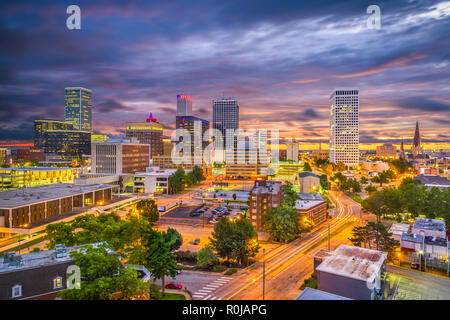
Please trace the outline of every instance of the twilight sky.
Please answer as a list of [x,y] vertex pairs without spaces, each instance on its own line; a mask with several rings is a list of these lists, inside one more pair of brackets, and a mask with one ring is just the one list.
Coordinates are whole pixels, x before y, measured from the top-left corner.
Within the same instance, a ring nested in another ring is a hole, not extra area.
[[[180,93],[193,96],[194,114],[211,121],[212,100],[223,95],[236,97],[239,102],[242,128],[279,128],[281,138],[297,138],[305,146],[328,141],[329,110],[328,99],[333,88],[341,86],[355,86],[360,88],[360,143],[368,144],[387,142],[399,143],[403,136],[407,145],[411,141],[416,119],[420,121],[422,140],[432,146],[447,147],[450,142],[450,1],[309,1],[245,1],[241,0],[213,1],[64,1],[1,1],[0,9],[0,144],[33,143],[33,119],[64,119],[64,86],[83,86],[93,90],[93,126],[96,133],[123,135],[126,121],[143,121],[151,111],[167,129],[164,135],[169,136],[175,124],[176,95]],[[66,7],[75,3],[81,7],[81,30],[67,30],[66,25]],[[381,7],[381,30],[366,29],[366,7],[375,3]]]

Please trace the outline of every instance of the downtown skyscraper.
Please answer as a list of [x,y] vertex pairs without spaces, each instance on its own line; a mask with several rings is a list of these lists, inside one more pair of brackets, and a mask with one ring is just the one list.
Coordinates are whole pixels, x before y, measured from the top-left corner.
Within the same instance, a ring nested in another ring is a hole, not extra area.
[[192,99],[191,97],[187,95],[180,94],[178,95],[177,96],[177,107],[176,116],[191,116],[192,114]]
[[[235,150],[237,147],[237,138],[235,134],[233,139],[227,139],[227,130],[233,130],[237,131],[239,128],[239,106],[237,100],[233,98],[221,98],[213,101],[213,115],[212,119],[213,123],[213,129],[216,129],[220,131],[222,135],[222,139],[215,139],[215,150],[220,154],[220,150],[231,149]],[[223,160],[224,154],[216,156],[218,161]]]
[[330,163],[336,163],[341,162],[348,166],[357,166],[359,163],[359,89],[355,88],[336,88],[331,94],[329,99],[330,107]]
[[65,121],[73,124],[74,130],[92,131],[92,91],[88,89],[80,87],[65,87]]

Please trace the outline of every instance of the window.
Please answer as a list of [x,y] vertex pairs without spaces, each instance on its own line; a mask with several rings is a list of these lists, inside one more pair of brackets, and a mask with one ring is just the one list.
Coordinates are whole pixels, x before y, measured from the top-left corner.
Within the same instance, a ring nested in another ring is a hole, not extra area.
[[55,279],[54,277],[53,284],[53,288],[55,289],[62,288],[62,277],[56,277]]
[[22,295],[22,286],[20,285],[16,285],[12,287],[12,298],[14,298],[21,297]]

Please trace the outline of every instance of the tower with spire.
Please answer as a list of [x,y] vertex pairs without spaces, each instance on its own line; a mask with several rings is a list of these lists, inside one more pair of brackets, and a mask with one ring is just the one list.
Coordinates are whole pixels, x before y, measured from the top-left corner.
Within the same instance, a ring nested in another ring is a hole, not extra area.
[[418,119],[416,122],[416,126],[413,140],[411,150],[411,152],[414,158],[418,155],[421,154],[423,154],[423,150],[421,145],[421,141],[419,128]]
[[406,159],[404,147],[403,136],[402,139],[400,149],[400,159],[404,160]]

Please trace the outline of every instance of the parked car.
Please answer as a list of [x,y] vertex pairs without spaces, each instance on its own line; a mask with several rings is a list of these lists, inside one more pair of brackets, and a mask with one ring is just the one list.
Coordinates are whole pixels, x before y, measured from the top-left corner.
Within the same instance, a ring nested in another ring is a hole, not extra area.
[[213,224],[218,222],[218,220],[213,219],[209,221],[209,223]]
[[197,210],[196,209],[195,213],[200,213],[200,214],[205,212],[205,210],[201,209]]
[[226,211],[222,212],[218,215],[222,216],[225,216],[230,215],[230,212]]
[[196,238],[193,243],[194,245],[198,245],[200,243],[200,239],[198,238]]
[[415,263],[411,263],[411,268],[414,269],[419,269],[419,264]]
[[165,288],[172,289],[182,289],[182,285],[176,282],[170,282],[166,284],[165,287]]
[[200,213],[196,212],[194,212],[190,214],[191,217],[200,216]]

